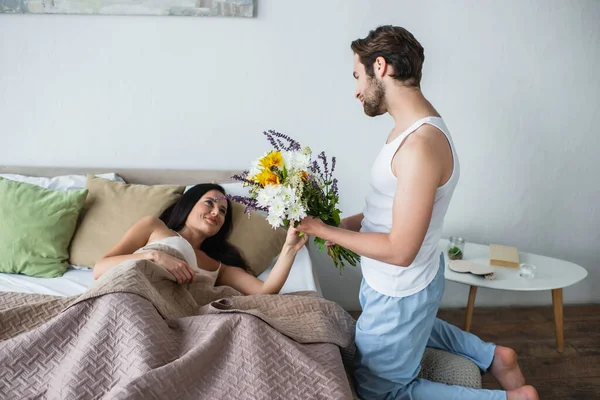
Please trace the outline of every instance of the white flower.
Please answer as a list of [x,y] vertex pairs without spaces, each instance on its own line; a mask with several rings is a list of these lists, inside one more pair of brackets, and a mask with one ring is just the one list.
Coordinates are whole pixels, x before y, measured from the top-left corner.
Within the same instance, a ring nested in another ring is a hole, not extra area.
[[308,168],[310,161],[310,154],[298,153],[296,153],[295,160],[296,165],[296,169],[304,170],[308,169]]
[[257,195],[256,199],[260,207],[269,207],[271,203],[272,199],[272,195],[271,197],[265,187],[264,189],[260,189]]
[[294,165],[294,152],[292,151],[282,151],[282,155],[284,160],[284,165],[288,172],[292,170]]
[[268,185],[263,188],[259,189],[256,197],[259,207],[270,207],[276,197],[278,197],[284,188],[280,185]]
[[295,151],[284,151],[282,153],[284,160],[284,164],[287,170],[290,172],[294,170],[306,170],[310,162],[310,154],[304,154],[303,152]]
[[299,221],[307,216],[306,211],[302,205],[297,203],[294,203],[289,207],[288,212],[288,218],[291,220]]
[[280,197],[277,197],[272,200],[270,207],[269,205],[269,215],[273,215],[278,217],[280,218],[284,216],[286,211],[286,206],[284,202]]
[[262,171],[262,167],[260,164],[260,159],[256,159],[252,164],[249,170],[249,174],[248,175],[249,177],[253,177],[260,173]]
[[292,203],[296,201],[296,197],[294,189],[288,186],[283,186],[279,196],[282,200],[287,208],[288,207],[292,204]]
[[284,187],[283,185],[279,184],[277,185],[267,185],[264,189],[269,197],[273,198],[279,195],[282,191]]
[[276,228],[283,225],[283,220],[278,216],[270,213],[267,217],[267,220],[272,227],[275,228]]
[[271,204],[271,197],[266,193],[265,189],[260,189],[257,196],[256,197],[256,202],[257,200],[259,206],[264,207],[269,207]]

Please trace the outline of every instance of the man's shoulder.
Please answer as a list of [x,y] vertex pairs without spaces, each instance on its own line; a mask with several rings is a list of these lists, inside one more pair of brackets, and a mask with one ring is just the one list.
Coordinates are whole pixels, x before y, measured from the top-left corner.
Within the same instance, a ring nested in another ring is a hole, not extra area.
[[445,153],[448,148],[448,141],[444,133],[434,126],[428,124],[424,124],[408,136],[393,158],[393,174],[397,176],[396,171],[400,169],[420,169],[426,166],[436,168],[444,163]]
[[439,128],[430,124],[423,124],[408,136],[401,147],[410,151],[436,151],[441,148],[439,147],[446,148],[448,144],[448,139],[443,131]]
[[444,139],[444,134],[437,128],[428,124],[424,124],[406,137],[403,144],[399,147],[399,152],[426,151],[435,147],[441,139]]

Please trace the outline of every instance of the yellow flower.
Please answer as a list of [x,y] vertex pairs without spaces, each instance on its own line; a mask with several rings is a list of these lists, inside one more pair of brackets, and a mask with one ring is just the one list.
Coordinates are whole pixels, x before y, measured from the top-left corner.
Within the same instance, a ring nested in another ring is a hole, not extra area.
[[274,166],[278,167],[282,167],[283,165],[283,158],[281,152],[277,151],[272,151],[260,160],[260,164],[266,169],[270,170]]
[[280,183],[279,177],[274,173],[268,169],[265,169],[254,178],[263,186],[263,187],[267,185],[276,185]]

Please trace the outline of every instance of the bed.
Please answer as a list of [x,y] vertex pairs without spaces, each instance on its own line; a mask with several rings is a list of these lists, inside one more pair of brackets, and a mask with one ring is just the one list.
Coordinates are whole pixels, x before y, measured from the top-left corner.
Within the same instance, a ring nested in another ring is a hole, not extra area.
[[[240,296],[231,288],[210,286],[201,279],[185,288],[171,281],[162,269],[151,262],[123,263],[95,282],[89,268],[71,265],[61,277],[49,278],[0,273],[0,371],[0,398],[86,398],[133,399],[160,398],[197,399],[342,399],[354,397],[347,373],[353,353],[354,320],[338,305],[323,299],[308,250],[304,247],[298,254],[285,285],[279,295]],[[227,183],[235,171],[125,170],[112,171],[129,183],[151,185],[170,184],[189,185],[199,182]],[[42,177],[53,177],[70,174],[84,175],[105,172],[94,169],[10,167],[0,167],[0,173]],[[259,279],[267,278],[274,261],[258,275]]]

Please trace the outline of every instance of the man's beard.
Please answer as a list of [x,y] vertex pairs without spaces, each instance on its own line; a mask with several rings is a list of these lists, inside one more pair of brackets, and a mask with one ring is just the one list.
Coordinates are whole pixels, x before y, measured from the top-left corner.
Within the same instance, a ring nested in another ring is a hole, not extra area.
[[363,98],[363,105],[364,111],[367,116],[374,117],[383,114],[387,112],[387,105],[385,99],[385,88],[382,82],[375,78],[371,78],[369,88],[369,90],[365,92],[365,96]]

